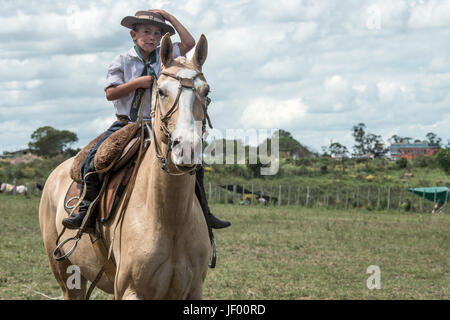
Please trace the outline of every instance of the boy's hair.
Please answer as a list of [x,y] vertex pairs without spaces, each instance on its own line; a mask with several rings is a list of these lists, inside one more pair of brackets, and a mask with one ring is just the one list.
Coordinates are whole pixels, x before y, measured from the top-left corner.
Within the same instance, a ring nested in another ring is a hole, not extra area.
[[[133,24],[132,26],[132,30],[136,32],[138,32],[139,27],[144,26],[147,24],[137,23],[137,24]],[[163,34],[163,31],[161,27],[160,30],[161,34]]]

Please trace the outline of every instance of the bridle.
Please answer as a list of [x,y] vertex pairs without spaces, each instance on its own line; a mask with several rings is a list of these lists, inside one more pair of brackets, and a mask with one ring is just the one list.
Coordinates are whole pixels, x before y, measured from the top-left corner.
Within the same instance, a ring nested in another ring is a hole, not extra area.
[[[151,112],[151,116],[153,120],[151,131],[152,131],[152,138],[156,156],[163,171],[171,175],[176,175],[193,174],[201,164],[194,165],[187,167],[178,165],[174,163],[175,166],[181,173],[174,173],[169,171],[168,164],[168,160],[169,154],[172,150],[173,141],[171,133],[168,128],[168,121],[170,118],[179,107],[179,101],[183,87],[192,90],[203,108],[204,118],[202,121],[202,136],[206,129],[206,120],[211,129],[213,128],[207,110],[210,100],[209,98],[202,98],[197,91],[194,85],[194,81],[197,76],[205,79],[202,73],[196,70],[196,74],[194,76],[187,78],[181,77],[166,71],[162,71],[161,74],[175,79],[179,82],[178,91],[175,99],[169,110],[163,115],[159,101],[159,95],[157,92],[156,95],[154,105]],[[161,155],[160,148],[156,140],[155,129],[155,112],[159,112],[161,122],[160,129],[167,138],[167,149],[164,156]]]

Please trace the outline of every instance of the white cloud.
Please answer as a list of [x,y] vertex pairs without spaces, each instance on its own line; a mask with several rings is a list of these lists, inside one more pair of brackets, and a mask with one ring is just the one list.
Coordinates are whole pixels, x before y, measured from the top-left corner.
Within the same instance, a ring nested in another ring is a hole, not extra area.
[[447,27],[450,23],[450,1],[446,0],[434,0],[427,2],[423,1],[414,6],[408,22],[408,26],[413,29],[423,28],[438,27]]
[[294,31],[293,29],[292,35],[291,37],[294,42],[298,43],[302,43],[310,39],[317,34],[318,27],[316,23],[314,22],[301,22],[299,23],[295,23],[293,26]]
[[389,103],[394,101],[398,99],[403,99],[403,98],[407,93],[407,89],[405,85],[396,82],[388,81],[382,81],[377,83],[378,93],[379,97],[382,102],[387,102]]
[[300,99],[276,100],[269,98],[258,98],[247,106],[243,112],[240,121],[245,128],[251,127],[256,128],[281,128],[293,125],[306,115],[308,108]]

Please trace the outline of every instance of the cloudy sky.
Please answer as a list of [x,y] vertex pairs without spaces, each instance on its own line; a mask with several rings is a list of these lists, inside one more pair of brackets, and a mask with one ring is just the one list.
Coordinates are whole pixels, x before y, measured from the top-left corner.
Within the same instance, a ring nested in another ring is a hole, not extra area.
[[[133,46],[128,31],[119,25],[122,17],[143,9],[162,8],[177,17],[197,40],[202,33],[208,38],[209,54],[203,71],[212,89],[210,115],[215,128],[222,130],[237,128],[249,129],[280,128],[291,132],[296,139],[317,151],[323,146],[337,141],[350,148],[354,145],[350,127],[364,121],[369,132],[381,135],[385,141],[394,134],[422,139],[431,130],[446,141],[450,138],[450,0],[298,0],[222,1],[200,0],[170,1],[113,1],[103,0],[33,1],[1,0],[0,26],[0,152],[26,148],[32,132],[39,127],[47,125],[76,132],[80,140],[75,147],[82,147],[114,121],[113,103],[106,101],[103,88],[107,67],[115,56]],[[172,41],[179,41],[178,36],[173,36]]]

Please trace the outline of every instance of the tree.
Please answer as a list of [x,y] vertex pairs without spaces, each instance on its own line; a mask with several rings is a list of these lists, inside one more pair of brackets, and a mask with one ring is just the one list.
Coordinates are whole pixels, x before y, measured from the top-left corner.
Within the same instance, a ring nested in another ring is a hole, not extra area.
[[[388,141],[391,144],[396,143],[394,144],[400,143],[409,144],[414,139],[410,137],[402,137],[395,134],[389,138]],[[417,140],[413,141],[416,142],[417,142]]]
[[344,162],[346,157],[349,152],[346,146],[341,145],[339,142],[331,142],[330,146],[328,147],[328,151],[333,157],[337,157],[340,158],[341,166],[342,164],[342,172],[346,173],[345,172],[345,167]]
[[73,143],[78,141],[78,138],[76,134],[67,130],[57,130],[50,126],[45,126],[39,128],[32,133],[31,137],[31,141],[28,145],[32,152],[33,153],[41,156],[48,157],[52,157],[64,153],[67,147]]
[[310,151],[299,142],[295,139],[293,137],[290,132],[280,129],[279,132],[279,150],[281,154],[286,154],[292,156],[296,155],[298,157],[308,157],[312,156],[312,152]]
[[353,149],[355,153],[355,155],[360,156],[364,155],[366,152],[364,142],[364,138],[366,134],[365,130],[367,126],[363,123],[359,123],[358,125],[352,127],[352,134],[354,138],[356,143],[353,147]]
[[401,141],[404,139],[396,134],[392,135],[388,140],[388,141],[390,144],[394,144],[395,142],[395,144],[403,142]]
[[444,148],[446,149],[440,149],[437,153],[436,155],[439,166],[447,173],[445,174],[450,174],[450,149],[448,148]]
[[[384,143],[381,138],[381,136],[370,133],[365,132],[366,127],[364,123],[360,123],[357,125],[352,127],[352,134],[355,139],[356,143],[353,148],[356,156],[362,156],[368,154],[376,158],[381,157],[387,153],[389,149],[384,147]],[[410,138],[402,138],[396,135],[395,135],[390,138],[390,140],[399,141],[399,139],[412,139]]]
[[401,143],[410,144],[413,139],[414,138],[408,137],[402,137],[402,139]]
[[347,147],[342,145],[338,142],[332,142],[328,148],[328,152],[334,157],[338,157],[342,158],[346,156],[348,154],[348,150]]
[[367,153],[371,155],[375,158],[378,158],[384,156],[389,150],[390,149],[384,147],[384,143],[381,138],[381,136],[369,133],[364,138],[365,150],[366,148]]
[[427,141],[431,144],[437,144],[440,148],[442,139],[435,134],[436,133],[430,132],[426,134]]

